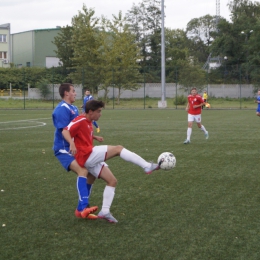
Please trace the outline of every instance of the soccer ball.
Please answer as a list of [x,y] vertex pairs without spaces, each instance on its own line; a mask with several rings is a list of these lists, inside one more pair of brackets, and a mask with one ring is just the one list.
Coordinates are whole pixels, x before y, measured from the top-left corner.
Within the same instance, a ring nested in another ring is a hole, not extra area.
[[161,169],[165,170],[169,170],[175,167],[176,165],[176,159],[174,155],[172,153],[168,152],[163,152],[165,153],[160,154],[160,156],[159,156],[157,161],[160,166]]

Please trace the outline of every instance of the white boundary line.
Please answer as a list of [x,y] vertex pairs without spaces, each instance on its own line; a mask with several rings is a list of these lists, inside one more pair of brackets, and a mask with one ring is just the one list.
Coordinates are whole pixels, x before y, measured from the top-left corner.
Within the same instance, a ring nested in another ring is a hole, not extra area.
[[39,119],[34,119],[22,120],[12,121],[0,122],[0,126],[2,124],[14,123],[19,122],[17,123],[22,122],[29,122],[36,121],[34,122],[40,124],[38,125],[30,126],[10,128],[1,129],[0,127],[0,131],[11,130],[16,130],[21,129],[32,128],[41,127],[47,125],[47,123],[37,121],[37,120],[48,119],[50,120],[50,118],[37,118]]

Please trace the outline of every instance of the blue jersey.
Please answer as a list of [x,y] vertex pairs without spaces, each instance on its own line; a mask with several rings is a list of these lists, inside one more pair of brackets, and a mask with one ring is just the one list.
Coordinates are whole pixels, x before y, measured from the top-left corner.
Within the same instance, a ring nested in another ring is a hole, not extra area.
[[[257,101],[260,102],[260,95],[258,96],[257,97]],[[258,107],[260,107],[260,103],[258,103]]]
[[67,126],[73,119],[79,115],[77,107],[69,104],[64,101],[61,101],[56,107],[53,112],[52,114],[53,124],[56,129],[54,135],[54,141],[53,150],[55,151],[59,151],[60,149],[64,149],[68,151],[69,145],[69,144],[64,138],[62,134],[63,128]]
[[[256,111],[260,113],[260,103],[258,103],[258,105]],[[259,102],[260,102],[260,96],[258,94],[257,98],[257,102]]]
[[94,99],[93,98],[93,96],[91,95],[87,95],[89,96],[85,96],[83,102],[83,109],[82,107],[83,111],[84,113],[85,111],[86,103],[90,100]]

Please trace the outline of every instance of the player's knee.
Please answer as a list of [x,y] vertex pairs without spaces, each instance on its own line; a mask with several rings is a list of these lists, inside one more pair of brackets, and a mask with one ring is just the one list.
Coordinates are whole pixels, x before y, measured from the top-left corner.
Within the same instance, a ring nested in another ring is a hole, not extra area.
[[113,176],[113,178],[111,178],[107,181],[107,185],[112,187],[116,187],[117,183],[117,179]]
[[86,168],[82,167],[78,164],[76,160],[73,160],[72,163],[71,163],[69,168],[79,176],[87,177],[88,172]]
[[86,168],[82,168],[80,167],[77,173],[79,175],[77,176],[82,176],[87,177],[88,173],[87,169]]
[[114,187],[116,187],[117,183],[117,179],[114,177],[112,181],[113,188]]
[[116,148],[117,153],[119,156],[124,147],[121,145],[117,145]]
[[88,175],[88,173],[87,169],[83,168],[81,168],[80,171],[80,176],[82,176],[87,177]]

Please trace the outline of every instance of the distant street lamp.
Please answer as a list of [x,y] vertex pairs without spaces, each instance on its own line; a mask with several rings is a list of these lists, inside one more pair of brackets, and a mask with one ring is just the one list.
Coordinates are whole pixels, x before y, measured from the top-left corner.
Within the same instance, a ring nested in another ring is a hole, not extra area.
[[224,74],[224,80],[227,74],[227,68],[226,68],[228,57],[226,56],[224,56],[225,69]]

